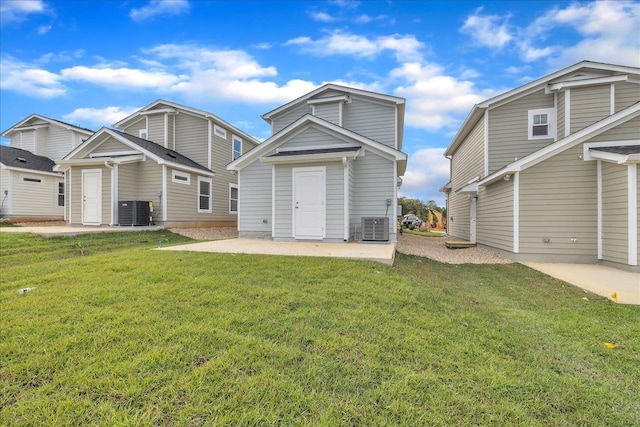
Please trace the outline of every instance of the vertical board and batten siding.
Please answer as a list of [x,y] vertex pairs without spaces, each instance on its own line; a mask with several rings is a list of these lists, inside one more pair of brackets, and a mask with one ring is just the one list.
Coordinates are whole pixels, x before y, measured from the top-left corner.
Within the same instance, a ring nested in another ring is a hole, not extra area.
[[640,85],[633,83],[621,82],[615,84],[615,112],[618,112],[632,105],[637,102],[640,102]]
[[476,177],[484,175],[484,137],[485,121],[481,119],[454,153],[451,162],[452,190],[449,196],[449,213],[448,230],[449,234],[460,239],[466,240],[470,240],[470,204],[469,195],[456,193],[460,189],[468,184],[469,181]]
[[[62,159],[65,156],[73,149],[72,142],[71,131],[57,126],[50,126],[48,129],[48,134],[45,139],[42,139],[43,142],[46,141],[45,145],[42,149],[44,154],[41,154],[55,161]],[[40,142],[40,137],[37,138]]]
[[333,103],[319,104],[314,105],[314,115],[322,119],[330,122],[340,126],[340,107],[338,102],[331,102]]
[[262,163],[258,159],[246,167],[239,171],[239,198],[238,231],[249,233],[262,233],[271,236],[272,230],[272,166]]
[[565,137],[565,101],[566,99],[564,91],[557,93],[557,108],[556,112],[557,120],[557,141]]
[[477,206],[477,219],[476,228],[477,242],[487,246],[498,248],[509,252],[513,252],[513,205],[514,201],[513,196],[513,181],[499,181],[489,186],[479,188]]
[[293,168],[300,168],[326,166],[325,183],[325,232],[327,240],[337,240],[342,241],[344,237],[344,176],[343,167],[341,162],[314,163],[276,165],[275,170],[276,201],[275,208],[275,214],[277,219],[274,238],[279,239],[289,239],[294,238],[293,231]]
[[343,105],[343,127],[364,136],[396,149],[396,104],[388,105],[369,101],[352,96],[350,102]]
[[571,89],[570,106],[570,122],[572,134],[584,128],[593,124],[610,115],[611,101],[611,84],[604,85]]
[[589,140],[589,142],[600,142],[623,141],[635,140],[636,141],[640,140],[640,117],[636,117],[596,136]]
[[175,151],[206,167],[208,162],[208,120],[203,118],[197,117],[187,114],[178,114],[176,117],[176,146]]
[[628,264],[628,202],[627,165],[618,165],[606,162],[602,162],[602,249],[603,260],[623,264]]
[[102,211],[101,225],[109,225],[111,221],[111,170],[105,167],[88,166],[86,167],[71,167],[71,180],[70,184],[71,190],[69,193],[69,200],[66,202],[70,204],[71,214],[71,224],[82,224],[82,205],[83,201],[82,188],[82,170],[96,169],[100,169],[102,174],[102,203],[101,207]]
[[148,135],[147,139],[156,143],[162,146],[166,145],[165,144],[165,131],[164,120],[165,116],[164,113],[148,115]]
[[[394,160],[387,159],[366,149],[365,155],[357,158],[350,165],[353,169],[353,199],[350,211],[350,228],[360,227],[362,217],[389,217],[389,233],[390,241],[396,241],[396,214],[393,210],[394,186],[398,180],[394,174]],[[392,199],[392,205],[387,208],[386,199]]]
[[311,106],[305,104],[298,107],[292,110],[273,118],[272,131],[272,135],[280,131],[298,119],[306,114],[312,114]]
[[489,124],[488,135],[489,139],[488,154],[489,174],[494,172],[515,161],[547,146],[554,142],[554,138],[544,139],[528,140],[528,111],[533,109],[554,108],[554,95],[544,93],[544,89],[535,93],[528,95],[499,107],[489,110]]
[[93,150],[90,152],[97,154],[105,153],[109,153],[129,151],[135,151],[132,148],[111,137],[110,137]]
[[[12,197],[12,215],[17,216],[40,217],[58,217],[62,218],[64,215],[64,207],[57,206],[58,196],[58,183],[64,182],[63,176],[58,177],[19,172],[14,171],[11,178],[11,190],[15,197]],[[32,178],[41,180],[41,183],[28,182],[24,182],[22,178]]]
[[123,131],[128,134],[137,137],[139,137],[139,131],[147,128],[147,122],[146,117],[142,117],[140,120],[134,123],[127,127],[123,128]]
[[[11,200],[13,195],[13,191],[9,189],[10,185],[12,171],[4,168],[0,168],[0,218],[11,214]],[[9,192],[5,197],[5,191]]]
[[[582,160],[583,149],[582,145],[577,145],[521,172],[519,180],[520,216],[520,253],[552,255],[557,262],[577,261],[586,262],[596,258],[597,254],[597,189],[596,162],[586,162]],[[543,238],[550,238],[550,243],[544,243]],[[577,238],[576,242],[572,242],[571,238]]]

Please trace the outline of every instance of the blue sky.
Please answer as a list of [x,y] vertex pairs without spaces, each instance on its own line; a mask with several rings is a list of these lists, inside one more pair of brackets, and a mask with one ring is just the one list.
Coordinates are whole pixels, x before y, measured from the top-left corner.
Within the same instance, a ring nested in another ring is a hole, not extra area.
[[260,115],[329,81],[407,98],[404,149],[410,156],[401,195],[444,203],[439,188],[448,180],[448,160],[441,155],[474,103],[585,59],[640,67],[640,3],[620,1],[573,2],[557,1],[509,1],[487,2],[463,1],[191,1],[187,0],[101,1],[0,0],[0,129],[5,130],[33,112],[94,129],[109,126],[136,109],[162,98],[212,112],[261,140],[269,136],[269,127]]

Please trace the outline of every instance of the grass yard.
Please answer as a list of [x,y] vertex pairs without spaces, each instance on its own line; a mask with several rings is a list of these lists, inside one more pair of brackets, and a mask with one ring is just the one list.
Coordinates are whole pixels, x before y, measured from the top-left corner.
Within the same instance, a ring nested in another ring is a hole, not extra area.
[[403,233],[427,237],[442,237],[446,234],[443,232],[431,232],[427,231],[411,230],[407,228],[403,229]]
[[[583,292],[520,265],[447,265],[399,254],[394,268],[371,262],[325,259],[151,251],[159,244],[185,243],[189,239],[164,232],[115,233],[54,239],[0,233],[0,425],[378,425],[617,425],[640,425],[640,307],[623,306]],[[22,295],[16,291],[28,287],[38,288]],[[604,342],[618,344],[613,350]]]

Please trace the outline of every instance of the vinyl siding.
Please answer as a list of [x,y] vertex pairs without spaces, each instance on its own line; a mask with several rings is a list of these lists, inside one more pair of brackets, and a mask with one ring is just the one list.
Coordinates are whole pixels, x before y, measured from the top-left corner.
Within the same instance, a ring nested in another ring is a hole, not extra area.
[[36,149],[37,149],[36,144],[36,135],[37,135],[35,130],[30,130],[26,131],[20,131],[20,133],[17,137],[18,144],[15,146],[17,147],[37,154]]
[[[227,129],[227,139],[221,138],[212,131],[212,158],[211,169],[217,174],[213,178],[213,189],[214,193],[213,206],[213,218],[217,221],[223,221],[234,222],[238,219],[236,214],[229,214],[229,183],[237,184],[237,176],[230,171],[226,171],[226,165],[232,161],[232,129]],[[242,147],[243,153],[253,145],[243,139]]]
[[531,94],[489,111],[489,128],[488,132],[489,138],[489,170],[490,174],[513,162],[517,158],[519,159],[540,149],[554,142],[553,138],[545,139],[528,140],[528,110],[554,107],[554,95],[546,95],[542,89],[541,91]]
[[484,133],[485,123],[482,118],[469,134],[465,140],[458,148],[453,155],[451,163],[452,173],[452,190],[449,197],[448,228],[449,234],[460,239],[466,240],[470,240],[470,202],[468,194],[457,194],[456,191],[462,188],[471,180],[476,177],[484,175]]
[[352,96],[350,103],[345,103],[343,107],[343,127],[352,131],[389,146],[396,149],[396,105],[386,105],[372,102]]
[[[136,184],[137,188],[137,195],[136,200],[148,201],[152,201],[154,209],[153,216],[154,222],[158,223],[162,222],[162,214],[164,207],[162,204],[162,198],[160,194],[163,188],[162,183],[162,166],[148,159],[146,161],[133,164],[138,166],[138,172]],[[170,168],[167,168],[167,175],[169,180],[171,179],[170,174]],[[168,202],[171,207],[172,200],[170,198]]]
[[596,86],[581,88],[571,88],[571,102],[570,109],[571,119],[570,121],[572,134],[610,115],[610,93],[611,85]]
[[102,188],[102,216],[101,223],[104,225],[109,225],[111,220],[111,170],[105,167],[87,166],[89,167],[73,167],[70,169],[71,173],[71,178],[69,198],[66,202],[70,204],[71,214],[71,224],[82,224],[82,170],[99,169],[102,171],[102,180],[101,184]]
[[[35,173],[26,173],[13,171],[11,176],[12,206],[12,216],[47,217],[53,217],[62,218],[64,215],[64,208],[57,205],[58,195],[58,183],[63,182],[63,177],[48,176]],[[40,179],[41,183],[24,182],[22,178],[29,178]]]
[[90,152],[97,154],[104,153],[108,153],[128,151],[135,151],[132,148],[118,141],[111,137]]
[[174,139],[175,128],[174,123],[175,125],[176,115],[174,114],[168,116],[167,121],[168,130],[167,131],[167,147],[171,149],[175,150],[175,137]]
[[[520,252],[524,254],[543,254],[557,256],[556,262],[561,262],[572,257],[597,258],[597,191],[596,162],[586,162],[582,160],[582,145],[578,145],[559,154],[520,173]],[[550,243],[542,242],[545,237],[550,238]],[[578,239],[575,243],[571,241],[572,237]]]
[[[186,222],[193,221],[213,221],[215,216],[211,213],[198,213],[198,206],[199,199],[198,194],[198,174],[191,173],[191,180],[190,185],[172,182],[171,177],[171,168],[167,168],[167,194],[168,198],[167,217],[167,221],[182,221]],[[221,196],[213,192],[212,196],[212,200]]]
[[280,148],[301,148],[323,146],[334,144],[345,144],[347,142],[332,135],[330,135],[312,125],[279,147]]
[[623,82],[615,84],[615,112],[620,111],[632,105],[637,102],[640,102],[640,85],[632,83]]
[[[354,225],[360,226],[362,217],[382,217],[387,216],[389,220],[389,235],[391,241],[396,241],[396,214],[393,210],[394,189],[397,182],[394,172],[394,161],[380,156],[366,149],[365,155],[357,158],[351,162],[354,183],[352,205],[350,211],[350,228],[354,229]],[[386,207],[386,199],[392,199],[392,206]]]
[[131,163],[118,166],[118,201],[138,200],[138,193],[139,171],[140,166],[139,163]]
[[487,187],[480,187],[478,194],[477,209],[477,222],[476,226],[477,242],[481,244],[511,252],[513,251],[513,181],[499,181]]
[[[11,171],[0,167],[0,217],[4,217],[11,214],[11,200],[13,195],[13,191],[10,191]],[[5,197],[5,191],[9,192]]]
[[314,163],[279,165],[275,166],[276,201],[275,211],[277,220],[274,237],[284,239],[293,238],[293,168],[302,168],[322,166],[326,166],[325,183],[325,214],[326,239],[343,240],[344,236],[343,228],[344,220],[344,175],[342,163],[338,162],[332,162],[322,163]]
[[176,146],[175,150],[194,161],[204,166],[208,164],[208,120],[201,118],[192,116],[188,114],[178,114],[176,117]]
[[565,137],[565,92],[558,92],[557,95],[557,140],[561,139]]
[[638,140],[640,137],[640,117],[636,117],[594,137],[588,142],[598,142],[619,141]]
[[628,205],[627,182],[627,166],[614,164],[602,161],[602,216],[603,220],[602,225],[603,260],[623,264],[628,264]]
[[340,126],[340,120],[339,102],[334,102],[336,103],[318,104],[314,106],[314,115],[320,118]]
[[65,156],[73,149],[72,144],[72,138],[71,131],[55,126],[50,126],[48,129],[48,134],[45,140],[46,144],[44,148],[46,153],[44,155],[55,161],[62,159]]
[[148,115],[148,140],[152,141],[162,146],[165,146],[165,140],[164,125],[165,113],[159,114]]
[[[349,205],[349,240],[355,239],[355,231],[356,219],[353,215],[353,209],[354,204],[356,187],[355,178],[355,167],[353,161],[348,163],[349,190],[349,199],[348,197]],[[360,224],[357,225],[360,226]]]
[[138,121],[123,129],[124,132],[134,136],[139,137],[139,131],[147,128],[147,120],[145,116]]
[[258,232],[271,234],[272,230],[272,165],[263,164],[258,160],[243,169],[239,172],[239,200],[238,229],[241,232]]
[[300,106],[273,119],[272,134],[274,134],[280,131],[298,119],[306,114],[311,114],[311,107],[307,104]]
[[637,203],[638,222],[637,226],[637,230],[639,230],[637,237],[638,258],[637,262],[639,263],[636,265],[640,265],[640,166],[639,168],[636,164],[636,169],[637,183],[636,187],[637,191],[636,195]]

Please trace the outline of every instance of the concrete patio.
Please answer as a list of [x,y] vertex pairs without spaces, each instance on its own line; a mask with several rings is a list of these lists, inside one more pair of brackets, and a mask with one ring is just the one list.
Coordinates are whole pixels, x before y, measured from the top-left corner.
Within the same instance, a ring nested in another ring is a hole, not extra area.
[[275,242],[270,240],[238,238],[234,239],[220,240],[160,248],[159,250],[228,253],[295,256],[344,258],[377,261],[389,265],[393,264],[395,253],[395,243],[378,243],[366,244],[354,242],[344,243],[300,242]]

